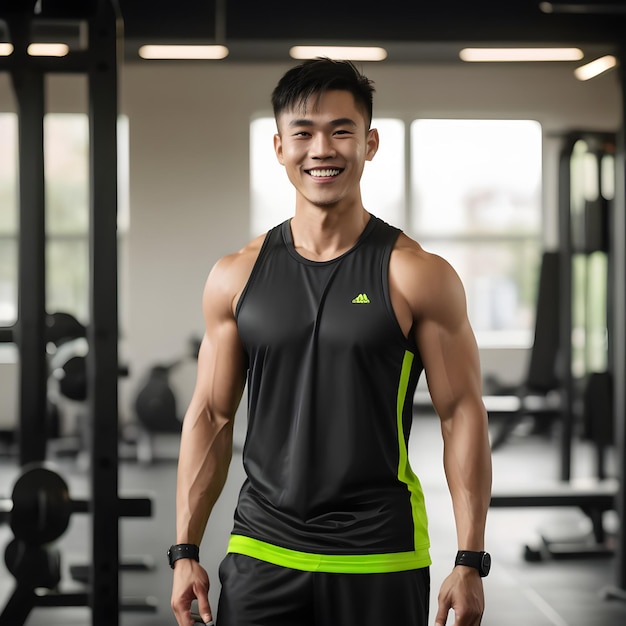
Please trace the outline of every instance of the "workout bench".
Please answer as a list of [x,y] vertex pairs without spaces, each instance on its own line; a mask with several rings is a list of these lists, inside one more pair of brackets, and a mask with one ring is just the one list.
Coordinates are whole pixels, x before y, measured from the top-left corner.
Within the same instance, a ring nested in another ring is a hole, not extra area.
[[603,513],[610,510],[615,510],[618,487],[617,480],[602,480],[602,481],[559,483],[542,487],[533,486],[532,490],[517,488],[504,492],[492,494],[490,505],[492,508],[533,507],[566,507],[579,508],[590,518],[593,529],[593,542],[588,540],[555,542],[542,536],[541,544],[535,547],[525,546],[525,560],[530,561],[542,560],[544,554],[556,559],[608,556],[613,555],[613,548],[609,543],[603,523]]

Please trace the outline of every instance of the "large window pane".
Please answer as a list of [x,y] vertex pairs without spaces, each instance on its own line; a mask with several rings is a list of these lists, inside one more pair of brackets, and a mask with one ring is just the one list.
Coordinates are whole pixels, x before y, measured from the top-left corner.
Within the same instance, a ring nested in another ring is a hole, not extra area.
[[17,116],[12,113],[0,113],[0,326],[9,326],[15,322],[17,315],[17,247],[16,243],[17,231],[17,173],[16,169],[17,141]]
[[[87,324],[89,284],[88,234],[89,224],[89,137],[88,116],[84,114],[47,114],[44,119],[44,150],[46,221],[46,307],[49,312],[62,311],[71,313]],[[12,325],[16,320],[18,292],[17,144],[17,116],[13,114],[0,114],[0,326]],[[122,236],[128,231],[129,223],[128,185],[128,118],[121,116],[118,123],[118,231]],[[120,252],[124,253],[122,239]]]
[[16,169],[17,141],[17,116],[12,113],[0,113],[0,235],[8,234],[13,235],[17,232],[17,173]]
[[17,243],[15,238],[0,236],[0,326],[11,326],[17,318]]
[[[273,117],[263,117],[252,121],[250,129],[251,230],[252,237],[262,233],[293,215],[295,203],[295,192],[286,175],[284,169],[277,161],[273,147],[273,137],[276,132],[276,125]],[[400,227],[404,225],[405,204],[404,125],[399,119],[374,119],[371,126],[378,129],[381,139],[379,151],[371,162],[366,163],[362,184],[362,195],[365,208],[379,217]]]
[[532,339],[541,246],[540,240],[542,181],[542,142],[540,124],[531,120],[439,120],[415,120],[411,127],[411,234],[428,249],[445,257],[458,272],[466,288],[469,316],[481,345],[528,345]]
[[413,200],[412,225],[415,232],[421,235],[440,235],[500,233],[537,233],[540,225],[541,179],[541,127],[537,122],[525,120],[416,120],[411,126],[412,190]]
[[83,322],[88,320],[89,267],[88,248],[88,242],[86,237],[51,238],[48,242],[46,253],[47,287],[46,307],[49,312],[62,311],[71,313]]
[[524,345],[530,340],[529,334],[534,322],[537,292],[537,281],[540,258],[539,241],[528,240],[484,239],[475,241],[439,241],[429,243],[426,248],[444,257],[457,271],[464,285],[467,298],[469,316],[476,334],[480,337],[482,345]]
[[89,185],[88,156],[89,136],[87,115],[65,114],[47,114],[44,123],[44,154],[46,189],[46,226],[48,235],[70,234],[78,234],[84,237],[88,230]]

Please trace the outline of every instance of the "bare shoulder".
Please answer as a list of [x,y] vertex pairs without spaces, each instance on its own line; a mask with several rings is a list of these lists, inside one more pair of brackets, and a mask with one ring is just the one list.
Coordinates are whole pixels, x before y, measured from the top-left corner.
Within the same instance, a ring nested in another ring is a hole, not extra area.
[[392,252],[389,271],[391,288],[401,294],[407,301],[414,314],[419,313],[423,314],[434,313],[442,307],[448,307],[465,309],[465,293],[458,274],[447,260],[440,256],[426,251],[419,243],[402,233],[399,237]]
[[214,303],[220,302],[233,311],[239,296],[247,282],[260,251],[265,237],[265,233],[251,241],[239,251],[229,254],[219,259],[212,268],[207,279],[204,292],[204,301],[209,300]]

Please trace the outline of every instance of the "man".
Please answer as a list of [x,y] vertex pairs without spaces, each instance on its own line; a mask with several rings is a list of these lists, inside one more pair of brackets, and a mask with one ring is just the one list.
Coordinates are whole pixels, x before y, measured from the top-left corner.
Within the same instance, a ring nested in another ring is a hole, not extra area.
[[453,503],[459,550],[456,564],[441,586],[436,624],[443,626],[452,608],[458,626],[480,625],[484,602],[481,577],[488,572],[489,556],[484,551],[484,533],[491,486],[491,460],[476,343],[467,318],[464,291],[456,274],[442,258],[425,252],[416,242],[364,210],[359,184],[365,162],[374,158],[380,138],[371,127],[373,85],[350,63],[318,58],[293,68],[282,77],[272,96],[277,128],[275,151],[297,193],[294,217],[213,266],[202,295],[206,329],[199,355],[197,385],[183,423],[177,483],[177,543],[169,551],[174,577],[171,604],[180,626],[191,625],[190,604],[195,599],[204,622],[212,620],[207,573],[196,558],[207,520],[224,484],[232,452],[233,419],[246,383],[248,387],[248,431],[242,459],[247,477],[239,496],[228,552],[220,566],[221,593],[217,614],[218,626],[427,626],[430,558],[424,495],[407,457],[414,390],[423,369],[441,423],[444,442],[444,465]]

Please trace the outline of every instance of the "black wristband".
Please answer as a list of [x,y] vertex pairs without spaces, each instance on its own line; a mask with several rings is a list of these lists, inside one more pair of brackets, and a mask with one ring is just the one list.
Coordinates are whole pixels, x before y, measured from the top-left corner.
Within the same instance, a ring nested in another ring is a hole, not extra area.
[[187,558],[192,559],[199,562],[199,547],[194,544],[175,544],[170,547],[167,552],[170,567],[174,569],[174,564],[177,560]]
[[478,571],[481,577],[484,577],[488,575],[491,567],[491,557],[489,553],[482,551],[477,551],[459,550],[455,560],[455,566],[461,565],[474,568]]

